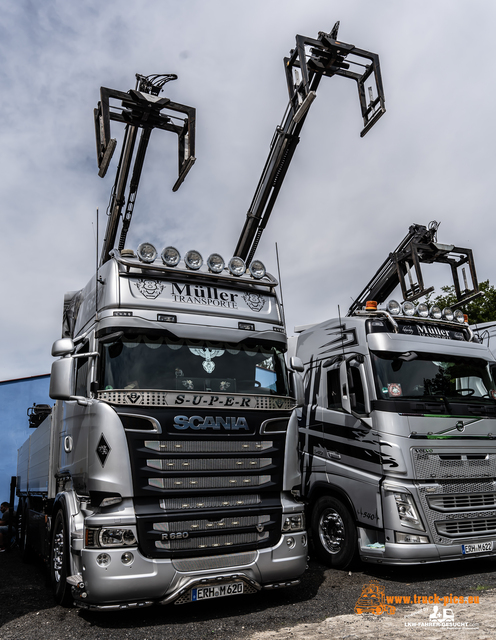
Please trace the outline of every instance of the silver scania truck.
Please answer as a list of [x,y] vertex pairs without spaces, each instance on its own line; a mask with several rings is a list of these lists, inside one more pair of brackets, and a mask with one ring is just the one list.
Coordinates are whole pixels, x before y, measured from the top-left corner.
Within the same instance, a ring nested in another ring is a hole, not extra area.
[[193,250],[176,267],[168,267],[180,257],[172,247],[152,261],[153,248],[146,242],[137,252],[116,250],[98,272],[97,294],[94,277],[83,291],[65,296],[66,337],[54,343],[52,355],[61,357],[53,363],[50,393],[57,401],[52,412],[19,450],[17,480],[22,550],[36,550],[49,561],[56,600],[105,610],[161,603],[183,603],[295,584],[306,566],[307,549],[302,503],[295,498],[300,489],[295,404],[284,359],[286,339],[275,289],[276,282],[256,260],[249,275],[236,270],[237,260],[226,273],[217,254],[200,268],[201,257]]
[[[298,393],[298,373],[288,373],[284,356],[287,344],[282,311],[275,292],[277,282],[257,259],[248,264],[236,256],[227,263],[214,252],[205,263],[197,251],[187,251],[183,260],[175,247],[166,247],[159,257],[153,245],[145,241],[136,250],[124,248],[147,145],[153,127],[177,133],[179,144],[179,177],[172,190],[178,189],[194,161],[194,109],[159,96],[162,86],[176,76],[137,76],[137,89],[124,93],[103,87],[95,118],[99,173],[104,176],[117,142],[110,137],[110,119],[126,123],[124,142],[111,199],[108,222],[99,267],[85,289],[65,295],[62,338],[54,343],[50,396],[57,401],[53,409],[34,407],[29,418],[36,430],[19,451],[17,481],[20,544],[25,556],[36,550],[48,561],[56,602],[106,610],[144,606],[156,603],[185,603],[297,584],[306,566],[307,548],[297,452],[296,397]],[[140,129],[142,134],[135,154],[134,147]],[[125,192],[130,174],[129,193],[126,204]],[[43,422],[35,418],[51,413]]]
[[[369,563],[412,564],[496,555],[496,358],[473,333],[462,312],[414,302],[410,299],[426,294],[422,279],[408,290],[413,263],[443,261],[475,273],[471,251],[435,242],[436,224],[428,229],[414,224],[404,242],[380,269],[365,292],[375,294],[364,305],[355,303],[347,316],[297,330],[289,351],[302,360],[305,372],[305,401],[300,420],[300,448],[304,455],[302,490],[308,506],[307,519],[313,546],[321,560],[334,567],[345,568],[357,557]],[[398,284],[398,277],[408,299],[402,305],[391,299],[381,310],[375,300]],[[454,268],[455,286],[465,301],[478,295],[478,287],[461,289]]]

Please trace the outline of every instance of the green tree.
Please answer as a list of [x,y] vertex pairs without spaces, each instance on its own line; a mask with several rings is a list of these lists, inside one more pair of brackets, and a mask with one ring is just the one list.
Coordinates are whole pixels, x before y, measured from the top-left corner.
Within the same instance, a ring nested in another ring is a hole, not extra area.
[[[477,324],[487,322],[496,321],[496,288],[487,280],[479,283],[479,288],[482,293],[482,295],[460,308],[468,315],[469,324]],[[427,296],[427,302],[430,306],[434,304],[441,308],[452,306],[456,303],[455,285],[441,287],[442,294],[435,297]]]

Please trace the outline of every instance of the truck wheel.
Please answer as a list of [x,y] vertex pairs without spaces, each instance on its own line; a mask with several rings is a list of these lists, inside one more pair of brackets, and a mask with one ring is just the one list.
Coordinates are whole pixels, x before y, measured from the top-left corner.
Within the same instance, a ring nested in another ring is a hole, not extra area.
[[325,496],[318,499],[312,511],[311,525],[313,545],[317,556],[321,562],[333,568],[343,569],[349,566],[357,555],[357,534],[354,522],[347,508],[338,500],[332,497]]
[[29,504],[27,500],[22,500],[18,506],[18,514],[17,529],[18,545],[21,552],[21,558],[24,563],[30,563],[33,559],[33,552],[30,546],[29,537],[28,516]]
[[52,535],[50,561],[50,574],[53,594],[55,600],[59,605],[67,607],[71,605],[73,601],[70,587],[67,583],[69,560],[68,532],[63,511],[59,510],[56,514],[52,530]]

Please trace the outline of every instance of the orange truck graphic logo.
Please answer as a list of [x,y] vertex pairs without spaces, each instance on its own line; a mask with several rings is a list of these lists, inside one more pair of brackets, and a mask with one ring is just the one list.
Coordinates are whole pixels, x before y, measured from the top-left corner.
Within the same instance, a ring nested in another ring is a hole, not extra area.
[[360,614],[365,614],[382,615],[384,612],[392,616],[395,612],[395,607],[386,603],[385,586],[373,581],[363,586],[362,591],[354,609],[355,613]]

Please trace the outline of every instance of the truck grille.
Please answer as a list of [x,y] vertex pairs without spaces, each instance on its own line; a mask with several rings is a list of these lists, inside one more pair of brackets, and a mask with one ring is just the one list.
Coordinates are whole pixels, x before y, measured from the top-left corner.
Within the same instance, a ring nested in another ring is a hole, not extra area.
[[496,506],[496,494],[492,493],[486,494],[450,495],[428,496],[428,502],[431,509],[442,511],[453,511],[481,509],[488,509]]
[[[131,457],[139,544],[142,552],[148,557],[185,559],[224,553],[228,550],[230,554],[245,553],[276,545],[281,535],[282,506],[280,498],[286,433],[271,433],[268,437],[260,436],[258,428],[251,421],[252,436],[248,433],[182,433],[173,426],[176,409],[150,409],[150,417],[160,423],[162,433],[134,429],[125,429]],[[268,415],[259,415],[257,419],[259,426]],[[270,418],[278,417],[271,411]]]
[[471,537],[475,535],[487,535],[496,533],[496,517],[495,517],[470,520],[453,520],[436,523],[436,527],[440,535],[442,535],[450,538],[465,537]]
[[461,538],[465,541],[479,537],[490,535],[496,531],[496,482],[487,480],[472,480],[441,481],[431,484],[418,484],[420,501],[427,521],[427,526],[435,543],[448,545],[456,543]]
[[417,479],[453,479],[476,478],[492,478],[496,476],[496,454],[476,453],[461,454],[457,452],[450,453],[443,449],[427,451],[423,449],[417,449],[412,449],[413,460]]

